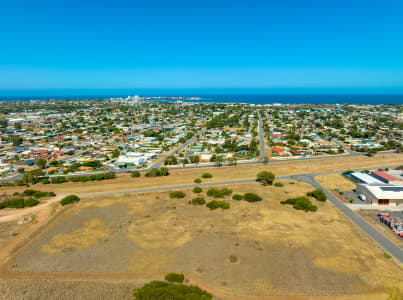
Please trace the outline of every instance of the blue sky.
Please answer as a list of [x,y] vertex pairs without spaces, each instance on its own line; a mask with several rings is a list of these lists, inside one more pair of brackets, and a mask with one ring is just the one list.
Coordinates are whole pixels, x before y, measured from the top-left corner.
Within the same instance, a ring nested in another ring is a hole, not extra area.
[[403,92],[403,1],[385,1],[358,0],[320,1],[301,0],[291,1],[218,0],[190,1],[124,1],[120,0],[108,1],[56,1],[24,1],[14,0],[0,2],[0,90],[63,89],[110,89],[145,88],[206,89],[239,88],[310,89],[317,88],[333,90],[355,89],[362,91]]

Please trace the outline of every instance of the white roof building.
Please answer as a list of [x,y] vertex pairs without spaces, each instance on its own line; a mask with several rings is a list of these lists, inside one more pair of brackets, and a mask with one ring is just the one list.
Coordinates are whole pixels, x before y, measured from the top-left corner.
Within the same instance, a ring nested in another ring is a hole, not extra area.
[[365,173],[355,172],[353,173],[351,173],[351,179],[358,183],[373,185],[384,185],[385,183]]

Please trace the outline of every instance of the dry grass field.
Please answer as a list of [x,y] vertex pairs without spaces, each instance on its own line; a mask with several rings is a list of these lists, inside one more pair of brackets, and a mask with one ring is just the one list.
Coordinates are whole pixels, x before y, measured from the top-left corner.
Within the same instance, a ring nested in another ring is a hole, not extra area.
[[[280,176],[305,173],[315,173],[348,169],[393,165],[402,164],[403,160],[403,154],[379,154],[372,157],[361,156],[349,157],[340,157],[309,160],[270,163],[266,165],[261,164],[220,167],[203,168],[197,169],[170,170],[170,175],[166,177],[143,178],[131,178],[129,174],[119,174],[118,179],[94,182],[80,183],[48,184],[50,185],[37,184],[34,188],[38,190],[49,191],[53,191],[57,194],[81,194],[130,190],[146,188],[193,184],[193,180],[198,177],[207,172],[212,173],[214,177],[210,179],[203,179],[203,182],[221,182],[231,180],[250,179],[255,178],[258,172],[264,170],[269,170],[275,173],[276,176]],[[10,193],[24,190],[25,188],[9,188],[2,187],[0,192],[6,190]]]
[[330,174],[326,175],[320,175],[315,177],[315,179],[329,190],[334,190],[338,189],[340,191],[350,191],[354,189],[355,189],[355,184],[350,180],[344,177],[343,175],[339,174]]
[[13,239],[27,228],[32,221],[29,221],[29,219],[27,219],[26,223],[24,223],[20,222],[20,225],[17,221],[13,221],[2,223],[0,225],[0,248],[3,248],[9,241]]
[[[384,258],[382,250],[371,240],[364,235],[329,202],[322,203],[312,200],[319,210],[313,214],[295,210],[290,206],[280,204],[281,200],[302,195],[313,189],[308,184],[297,182],[283,181],[284,187],[264,187],[256,183],[227,186],[237,193],[255,192],[263,198],[262,202],[251,203],[225,198],[231,205],[229,210],[210,210],[204,206],[195,206],[187,203],[195,196],[190,189],[184,191],[187,196],[183,199],[169,199],[169,191],[87,198],[74,205],[52,223],[39,235],[18,252],[7,264],[0,274],[10,285],[0,283],[0,290],[13,286],[17,295],[29,282],[18,283],[11,278],[25,278],[39,283],[44,294],[47,288],[54,292],[55,286],[71,285],[70,298],[74,298],[73,291],[95,290],[88,299],[92,299],[99,294],[93,280],[99,279],[100,290],[104,290],[103,281],[119,280],[111,289],[116,289],[116,296],[128,291],[127,280],[133,280],[133,287],[137,285],[136,280],[161,279],[167,272],[183,272],[190,282],[208,290],[221,299],[386,299],[385,290],[390,287],[403,289],[403,271],[393,260]],[[39,288],[34,288],[36,299],[41,298]],[[205,187],[202,194],[208,202],[211,198],[207,196]],[[76,285],[68,282],[73,278],[78,281]],[[125,297],[116,298],[112,295],[109,299],[130,299]],[[55,279],[45,284],[50,277]],[[88,288],[84,281],[89,279]]]

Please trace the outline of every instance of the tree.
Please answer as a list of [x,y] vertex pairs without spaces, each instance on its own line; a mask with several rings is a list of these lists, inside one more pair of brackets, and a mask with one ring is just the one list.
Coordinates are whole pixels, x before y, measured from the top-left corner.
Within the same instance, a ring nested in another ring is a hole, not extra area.
[[21,145],[23,141],[22,137],[18,136],[11,136],[11,139],[10,137],[13,146],[17,146]]
[[134,178],[139,178],[140,176],[140,172],[138,171],[134,171],[131,173],[131,177]]
[[15,122],[14,127],[16,130],[21,130],[22,128],[22,127],[21,123],[16,123]]
[[194,156],[190,156],[189,158],[192,164],[193,163],[198,164],[200,160],[200,157],[197,155],[192,155]]
[[35,164],[37,167],[42,169],[46,166],[47,160],[42,158],[38,158],[40,159],[36,159]]
[[112,158],[118,158],[120,155],[120,150],[118,149],[114,149],[116,150],[113,150],[112,154]]
[[222,166],[223,162],[223,158],[219,156],[219,157],[216,158],[215,163],[215,164],[217,167]]
[[179,162],[178,161],[176,157],[171,155],[172,156],[168,156],[165,161],[164,164],[167,165],[175,165]]
[[41,169],[37,169],[35,170],[29,171],[23,174],[22,182],[26,184],[30,183],[35,184],[40,181],[40,177],[43,176],[43,173]]
[[4,118],[0,118],[0,127],[2,128],[6,128],[8,125],[8,120]]
[[261,182],[264,186],[271,185],[272,185],[275,178],[275,176],[272,172],[266,171],[262,171],[257,174],[257,181]]

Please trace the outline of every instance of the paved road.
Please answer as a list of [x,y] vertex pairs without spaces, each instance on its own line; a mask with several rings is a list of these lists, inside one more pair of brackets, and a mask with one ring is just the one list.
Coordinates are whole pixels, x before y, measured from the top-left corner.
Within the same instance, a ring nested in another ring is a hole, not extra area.
[[260,162],[264,162],[264,160],[266,157],[265,144],[264,135],[263,124],[260,112],[258,112],[259,122],[258,120],[259,133],[260,151]]
[[310,184],[317,189],[321,189],[325,192],[328,199],[332,203],[352,221],[359,227],[371,238],[384,248],[386,252],[387,252],[397,259],[401,263],[403,263],[403,249],[399,247],[387,238],[350,209],[341,201],[320,184],[314,178],[319,174],[303,174],[301,175],[294,175],[289,177],[293,179],[300,180],[306,182]]
[[187,141],[182,145],[176,149],[171,152],[162,159],[157,162],[145,170],[147,171],[152,169],[153,168],[160,168],[161,166],[167,158],[169,156],[176,154],[180,151],[187,147],[190,144],[196,141],[197,137],[197,134],[194,135],[194,136]]
[[344,147],[343,143],[335,139],[332,140],[339,146],[343,148],[345,152],[351,155],[357,155],[357,152],[355,152],[351,150],[345,146]]
[[232,184],[247,183],[256,182],[256,179],[245,179],[241,180],[238,180],[218,182],[206,183],[196,184],[192,184],[173,186],[162,187],[150,188],[130,190],[106,192],[94,193],[85,194],[77,195],[82,198],[85,197],[106,196],[110,195],[123,194],[133,193],[146,192],[159,191],[170,190],[181,189],[197,187],[204,187],[221,185]]

